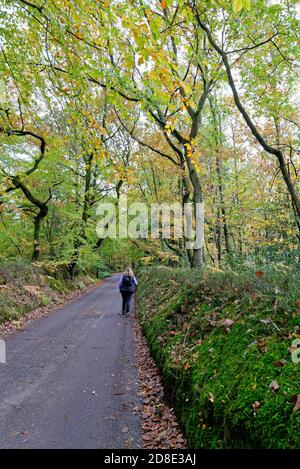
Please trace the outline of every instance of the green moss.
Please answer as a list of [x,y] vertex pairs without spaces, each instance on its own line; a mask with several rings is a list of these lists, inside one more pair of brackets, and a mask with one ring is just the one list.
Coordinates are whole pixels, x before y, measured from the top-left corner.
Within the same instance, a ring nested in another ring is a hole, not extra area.
[[[300,369],[298,364],[292,362],[289,349],[293,338],[298,337],[299,317],[295,305],[299,299],[299,276],[292,277],[288,272],[290,281],[284,297],[277,294],[278,285],[286,285],[284,277],[258,279],[251,273],[239,275],[212,272],[205,276],[184,280],[186,273],[172,269],[157,270],[150,269],[142,274],[138,296],[138,308],[140,319],[152,353],[159,367],[167,397],[176,410],[177,416],[191,447],[198,448],[298,448],[300,444],[300,411],[293,411],[294,396],[300,393]],[[278,381],[279,389],[275,392],[270,386],[272,381]],[[225,328],[222,322],[229,319],[233,321],[232,327]]]
[[53,290],[62,293],[66,292],[68,289],[66,282],[64,280],[56,278],[49,276],[47,276],[45,277],[47,285]]
[[41,300],[42,305],[46,306],[46,305],[50,304],[52,300],[48,296],[44,295],[42,295]]

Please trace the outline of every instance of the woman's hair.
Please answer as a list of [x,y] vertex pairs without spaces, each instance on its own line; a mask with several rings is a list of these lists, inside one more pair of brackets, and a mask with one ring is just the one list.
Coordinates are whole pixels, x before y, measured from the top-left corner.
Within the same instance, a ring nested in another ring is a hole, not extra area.
[[124,273],[125,275],[130,276],[134,276],[134,274],[131,268],[129,267],[128,266]]

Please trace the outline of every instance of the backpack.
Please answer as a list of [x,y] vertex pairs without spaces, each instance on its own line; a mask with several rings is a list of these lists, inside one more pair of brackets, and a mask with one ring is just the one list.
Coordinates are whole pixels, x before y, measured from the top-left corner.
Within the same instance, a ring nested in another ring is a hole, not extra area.
[[133,280],[131,276],[126,275],[126,276],[123,277],[123,283],[124,287],[128,288],[132,286],[133,282]]

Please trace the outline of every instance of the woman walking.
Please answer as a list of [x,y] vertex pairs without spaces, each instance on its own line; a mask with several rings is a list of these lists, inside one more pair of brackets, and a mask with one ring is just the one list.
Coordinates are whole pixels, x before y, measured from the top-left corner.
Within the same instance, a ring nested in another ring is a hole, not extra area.
[[133,272],[129,266],[120,278],[119,283],[119,290],[122,296],[122,315],[128,315],[130,310],[130,307],[131,299],[133,295],[136,290],[138,283],[136,278]]

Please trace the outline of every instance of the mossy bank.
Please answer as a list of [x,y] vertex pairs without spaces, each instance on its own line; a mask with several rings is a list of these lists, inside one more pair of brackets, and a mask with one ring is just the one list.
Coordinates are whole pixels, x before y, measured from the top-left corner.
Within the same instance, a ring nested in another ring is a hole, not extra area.
[[[47,265],[27,263],[23,261],[9,261],[0,263],[0,323],[7,321],[16,321],[24,315],[38,308],[54,304],[58,301],[66,294],[75,290],[82,290],[97,281],[97,278],[87,272],[83,272],[77,276],[71,279],[67,278],[65,274],[56,269],[49,263]],[[104,270],[98,273],[98,278],[103,278],[109,274]]]
[[239,274],[212,270],[197,273],[163,267],[153,267],[142,272],[138,292],[138,314],[153,355],[160,369],[167,397],[176,410],[177,416],[191,448],[300,448],[300,390],[300,363],[296,363],[292,358],[293,345],[299,337],[300,300],[300,273],[292,268],[262,272],[248,271]]

